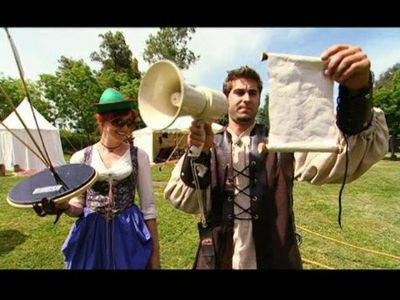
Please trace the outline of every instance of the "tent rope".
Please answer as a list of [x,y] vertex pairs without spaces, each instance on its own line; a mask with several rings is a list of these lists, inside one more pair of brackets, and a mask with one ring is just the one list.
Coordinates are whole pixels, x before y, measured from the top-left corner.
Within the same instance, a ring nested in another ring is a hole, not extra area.
[[362,247],[356,246],[346,242],[342,241],[329,237],[323,235],[305,228],[299,225],[297,225],[297,227],[309,233],[328,240],[341,244],[351,247],[367,252],[383,256],[389,257],[395,259],[400,260],[400,257],[395,255],[390,254],[379,251],[374,250]]

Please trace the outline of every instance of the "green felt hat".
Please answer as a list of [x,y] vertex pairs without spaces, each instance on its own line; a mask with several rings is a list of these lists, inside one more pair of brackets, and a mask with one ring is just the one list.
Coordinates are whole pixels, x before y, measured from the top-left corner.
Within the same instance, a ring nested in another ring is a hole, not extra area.
[[102,113],[114,111],[126,110],[133,109],[134,107],[134,100],[129,100],[125,98],[124,97],[121,93],[113,88],[107,88],[102,94],[100,98],[99,103],[96,104],[97,108],[97,112]]

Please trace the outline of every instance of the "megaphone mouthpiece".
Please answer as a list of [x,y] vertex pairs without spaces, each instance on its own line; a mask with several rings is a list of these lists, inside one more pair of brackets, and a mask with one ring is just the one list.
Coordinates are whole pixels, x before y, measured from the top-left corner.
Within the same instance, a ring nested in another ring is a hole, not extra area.
[[149,127],[156,130],[164,129],[171,125],[179,116],[189,115],[196,119],[201,119],[215,121],[223,117],[227,112],[228,106],[226,96],[221,92],[209,89],[205,87],[194,87],[185,83],[179,69],[173,62],[166,60],[161,60],[150,67],[142,79],[139,89],[138,105],[140,114],[145,124]]
[[176,106],[174,107],[178,107],[180,106],[181,98],[181,94],[180,92],[176,92],[171,95],[171,100],[170,100],[172,105]]

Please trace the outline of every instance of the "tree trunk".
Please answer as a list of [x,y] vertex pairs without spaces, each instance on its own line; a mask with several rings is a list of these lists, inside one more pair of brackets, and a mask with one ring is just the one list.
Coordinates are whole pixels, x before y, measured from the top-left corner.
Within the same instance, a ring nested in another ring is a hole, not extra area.
[[5,165],[4,164],[0,164],[0,176],[5,176]]
[[394,136],[396,135],[391,135],[389,140],[390,146],[389,145],[391,154],[390,158],[393,160],[396,160],[397,158],[397,157],[395,153],[395,140]]

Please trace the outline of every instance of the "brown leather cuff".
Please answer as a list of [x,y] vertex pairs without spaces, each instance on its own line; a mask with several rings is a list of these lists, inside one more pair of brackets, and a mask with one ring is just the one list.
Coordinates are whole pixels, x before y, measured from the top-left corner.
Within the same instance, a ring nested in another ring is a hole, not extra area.
[[342,132],[349,135],[355,135],[368,128],[372,122],[373,114],[372,96],[373,88],[373,75],[371,72],[368,87],[355,91],[351,91],[343,85],[339,85],[339,95],[337,101],[337,125]]
[[[192,165],[200,167],[196,169],[198,176],[197,176],[199,184],[200,189],[204,189],[208,187],[211,181],[210,162],[211,155],[209,152],[208,154],[201,152],[200,156],[194,160],[186,154],[184,159],[180,176],[183,182],[187,185],[193,188],[196,188],[196,186],[193,174]],[[203,170],[207,170],[202,174],[201,174]],[[202,171],[198,169],[203,169]]]

